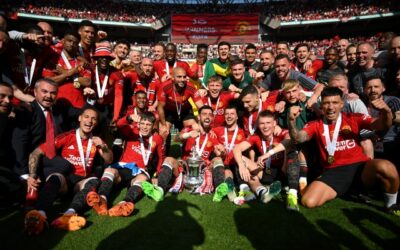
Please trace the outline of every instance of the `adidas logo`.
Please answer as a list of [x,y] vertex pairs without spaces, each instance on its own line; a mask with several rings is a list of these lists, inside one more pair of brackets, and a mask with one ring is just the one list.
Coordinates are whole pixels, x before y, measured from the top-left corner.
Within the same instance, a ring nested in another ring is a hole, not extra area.
[[74,146],[72,145],[71,144],[68,148],[68,149],[73,150],[74,150]]

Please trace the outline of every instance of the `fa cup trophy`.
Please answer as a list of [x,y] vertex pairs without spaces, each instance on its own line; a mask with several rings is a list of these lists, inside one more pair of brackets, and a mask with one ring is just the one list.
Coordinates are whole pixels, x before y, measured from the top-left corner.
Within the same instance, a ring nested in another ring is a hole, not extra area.
[[181,161],[181,163],[185,168],[186,172],[185,179],[185,188],[188,190],[192,191],[197,187],[201,185],[203,181],[203,170],[206,165],[202,158],[198,154],[194,147],[192,147],[192,149],[191,156],[184,161]]

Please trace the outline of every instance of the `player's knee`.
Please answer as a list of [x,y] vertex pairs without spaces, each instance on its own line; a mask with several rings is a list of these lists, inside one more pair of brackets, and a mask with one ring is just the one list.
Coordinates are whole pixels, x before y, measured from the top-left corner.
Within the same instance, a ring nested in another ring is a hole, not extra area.
[[305,195],[304,195],[301,200],[301,204],[302,203],[304,207],[309,208],[314,208],[319,206],[318,200],[314,197],[309,196]]
[[383,177],[387,179],[397,179],[399,178],[398,173],[394,164],[387,160],[380,160],[379,164],[377,164],[377,173]]

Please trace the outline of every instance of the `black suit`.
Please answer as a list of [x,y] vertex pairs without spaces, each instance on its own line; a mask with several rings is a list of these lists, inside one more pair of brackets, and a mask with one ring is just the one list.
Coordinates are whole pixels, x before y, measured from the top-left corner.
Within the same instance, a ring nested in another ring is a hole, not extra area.
[[[18,175],[28,174],[29,172],[28,166],[29,154],[41,144],[45,142],[46,138],[46,118],[42,109],[38,103],[35,101],[31,103],[31,108],[22,108],[20,107],[15,110],[16,115],[15,124],[12,137],[12,148],[15,159],[14,170]],[[52,112],[54,124],[54,127],[56,135],[71,129],[72,124],[74,124],[81,111],[82,110],[71,107],[68,107],[57,104],[52,107]]]

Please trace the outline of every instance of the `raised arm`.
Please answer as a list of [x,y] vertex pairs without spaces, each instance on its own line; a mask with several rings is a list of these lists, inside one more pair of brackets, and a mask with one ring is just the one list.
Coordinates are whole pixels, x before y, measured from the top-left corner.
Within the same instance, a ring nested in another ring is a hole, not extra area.
[[308,134],[304,131],[302,130],[298,130],[297,126],[296,125],[296,120],[298,116],[299,116],[301,112],[301,108],[298,106],[292,106],[290,109],[289,117],[288,121],[289,133],[292,140],[295,143],[299,144],[307,141],[311,139],[309,138]]

